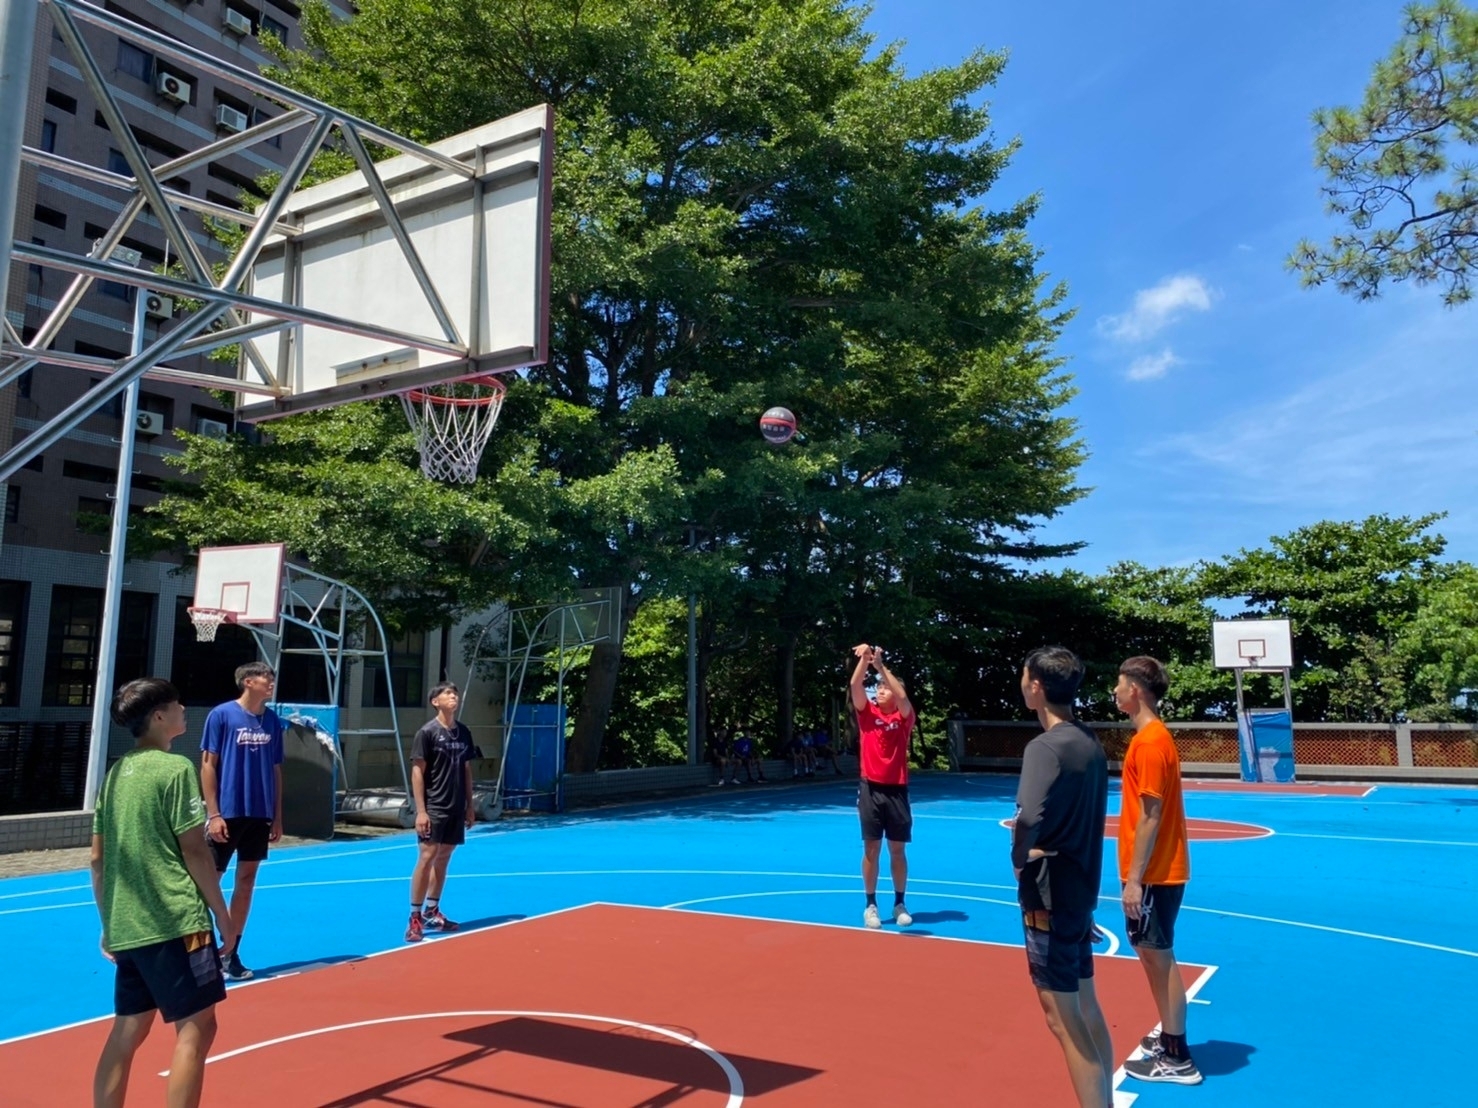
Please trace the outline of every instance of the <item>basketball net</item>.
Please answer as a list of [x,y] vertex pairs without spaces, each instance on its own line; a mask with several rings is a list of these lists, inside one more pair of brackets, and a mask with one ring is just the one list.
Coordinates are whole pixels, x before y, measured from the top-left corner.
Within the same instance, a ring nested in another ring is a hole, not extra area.
[[498,377],[485,376],[460,382],[449,382],[430,385],[401,394],[401,400],[419,448],[422,474],[433,480],[462,483],[476,481],[480,459],[499,415],[507,388]]
[[218,627],[230,618],[232,613],[222,609],[189,607],[187,612],[195,628],[198,642],[211,642],[215,640]]

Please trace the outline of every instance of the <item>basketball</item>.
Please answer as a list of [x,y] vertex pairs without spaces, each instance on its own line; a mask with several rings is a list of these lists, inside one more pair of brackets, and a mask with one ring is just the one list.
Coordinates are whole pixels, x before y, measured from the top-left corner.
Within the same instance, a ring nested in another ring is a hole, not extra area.
[[797,432],[797,423],[794,414],[787,408],[776,406],[765,411],[760,419],[760,429],[766,441],[773,445],[782,445],[788,443]]

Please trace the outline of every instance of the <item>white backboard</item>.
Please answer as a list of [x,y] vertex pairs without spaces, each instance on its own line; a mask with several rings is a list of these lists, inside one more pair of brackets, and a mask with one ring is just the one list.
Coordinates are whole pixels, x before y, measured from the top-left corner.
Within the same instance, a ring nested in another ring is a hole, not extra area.
[[1251,667],[1278,669],[1293,667],[1290,621],[1286,620],[1230,620],[1213,622],[1213,644],[1214,666],[1231,669]]
[[279,617],[281,600],[281,585],[285,548],[281,543],[202,548],[198,553],[194,607],[220,609],[233,613],[234,622],[245,624],[276,623]]
[[[547,358],[553,110],[545,104],[430,145],[431,149],[481,172],[474,179],[405,154],[374,166],[430,282],[469,353],[464,356],[311,325],[299,325],[249,343],[262,360],[279,374],[287,396],[242,404],[238,415],[251,421],[404,391],[418,385],[514,369],[541,363]],[[252,272],[252,295],[292,303],[348,321],[358,321],[447,342],[432,305],[364,175],[358,172],[296,192],[283,216],[299,233],[270,236]],[[260,380],[243,359],[241,378]]]

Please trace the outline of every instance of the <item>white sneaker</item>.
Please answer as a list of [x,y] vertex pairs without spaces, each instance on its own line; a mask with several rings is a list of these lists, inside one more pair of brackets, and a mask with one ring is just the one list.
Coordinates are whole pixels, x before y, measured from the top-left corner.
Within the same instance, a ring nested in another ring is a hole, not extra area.
[[893,905],[893,919],[899,927],[909,927],[913,923],[913,919],[902,903]]
[[880,929],[882,924],[879,912],[875,905],[869,905],[864,909],[863,918],[865,926],[870,929]]

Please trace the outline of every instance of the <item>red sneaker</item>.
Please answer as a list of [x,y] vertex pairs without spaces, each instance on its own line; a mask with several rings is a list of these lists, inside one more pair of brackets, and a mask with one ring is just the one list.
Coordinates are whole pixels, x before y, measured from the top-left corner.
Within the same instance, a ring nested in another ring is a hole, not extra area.
[[451,932],[459,930],[459,925],[443,915],[439,908],[423,911],[421,919],[425,928],[445,932]]
[[424,936],[423,929],[423,923],[419,914],[413,913],[410,916],[409,923],[405,935],[405,942],[418,942],[422,941]]

